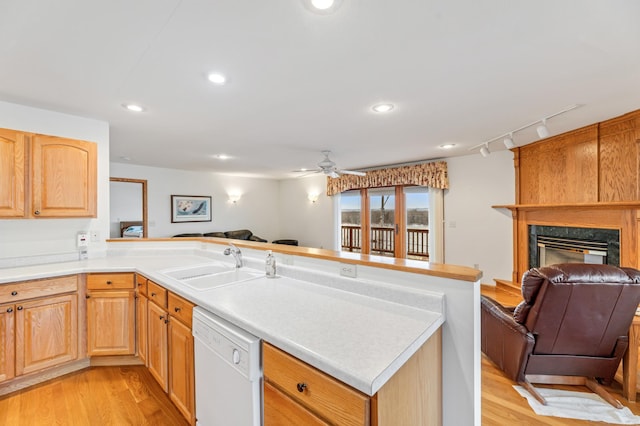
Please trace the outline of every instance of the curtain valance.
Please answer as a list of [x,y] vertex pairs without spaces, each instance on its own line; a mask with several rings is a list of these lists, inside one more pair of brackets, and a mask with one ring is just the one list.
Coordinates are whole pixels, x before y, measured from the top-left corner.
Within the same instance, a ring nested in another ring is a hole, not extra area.
[[447,162],[441,161],[406,166],[368,171],[365,176],[347,175],[336,178],[327,177],[327,195],[330,196],[346,191],[354,189],[386,187],[400,185],[413,185],[424,186],[441,189],[448,189],[448,185]]

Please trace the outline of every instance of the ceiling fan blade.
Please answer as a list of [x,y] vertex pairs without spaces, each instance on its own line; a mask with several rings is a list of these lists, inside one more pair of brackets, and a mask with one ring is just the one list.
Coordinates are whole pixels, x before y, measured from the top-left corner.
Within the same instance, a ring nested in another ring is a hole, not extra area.
[[324,171],[320,169],[316,170],[298,170],[294,172],[301,172],[305,173],[300,175],[296,177],[298,178],[302,178],[305,177],[319,173],[321,173]]
[[355,171],[347,170],[337,170],[338,173],[342,174],[346,174],[360,176],[366,176],[366,173],[364,172]]

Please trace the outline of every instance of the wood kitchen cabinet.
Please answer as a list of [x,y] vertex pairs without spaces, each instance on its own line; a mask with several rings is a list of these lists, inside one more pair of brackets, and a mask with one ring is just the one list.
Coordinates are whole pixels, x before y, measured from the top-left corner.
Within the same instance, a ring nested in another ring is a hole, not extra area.
[[423,345],[372,397],[366,395],[265,342],[263,346],[264,394],[264,426],[309,425],[361,425],[394,426],[399,424],[424,425],[442,425],[442,333],[440,328]]
[[96,217],[97,195],[97,144],[90,142],[36,134],[0,128],[0,217],[11,218],[92,217]]
[[89,356],[120,355],[135,355],[135,306],[134,273],[93,273],[87,275],[87,351]]
[[149,279],[147,283],[148,307],[148,327],[147,331],[148,345],[148,352],[147,363],[149,370],[185,417],[191,424],[195,424],[195,383],[193,338],[191,333],[192,315],[193,304],[179,296],[166,290]]
[[78,354],[77,283],[77,276],[69,276],[0,285],[0,382],[62,364],[77,359]]
[[148,365],[147,359],[148,355],[148,306],[147,291],[148,279],[142,275],[136,273],[136,342],[137,354],[140,360],[146,365]]
[[7,129],[0,129],[0,217],[25,217],[25,209],[26,153],[28,138],[24,133]]

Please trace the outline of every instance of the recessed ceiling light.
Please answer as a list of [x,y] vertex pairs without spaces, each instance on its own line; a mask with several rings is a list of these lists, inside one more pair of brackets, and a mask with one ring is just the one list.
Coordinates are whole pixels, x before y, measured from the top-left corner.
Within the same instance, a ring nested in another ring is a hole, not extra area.
[[301,0],[306,8],[312,12],[318,14],[325,15],[329,15],[335,12],[339,7],[342,1],[343,0]]
[[223,160],[227,160],[231,158],[231,156],[224,154],[219,154],[214,156],[216,159]]
[[130,111],[137,112],[142,112],[146,110],[141,106],[136,104],[132,104],[130,103],[128,104],[123,104],[122,106],[126,109]]
[[323,10],[329,9],[334,4],[334,0],[311,0],[311,3],[316,9]]
[[389,112],[394,109],[394,105],[389,103],[380,103],[382,104],[373,105],[372,110],[378,113],[384,113]]
[[208,80],[213,83],[219,85],[224,85],[226,82],[226,78],[223,74],[217,73],[212,73],[208,74]]
[[453,143],[449,143],[447,144],[443,144],[439,146],[439,148],[444,149],[451,149],[455,147],[457,145]]

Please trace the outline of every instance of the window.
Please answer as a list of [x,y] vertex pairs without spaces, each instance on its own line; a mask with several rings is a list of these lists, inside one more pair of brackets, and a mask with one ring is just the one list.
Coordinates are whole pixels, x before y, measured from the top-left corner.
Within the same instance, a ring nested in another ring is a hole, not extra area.
[[397,186],[391,187],[348,191],[339,195],[341,250],[375,255],[422,260],[434,260],[432,253],[430,257],[430,245],[437,246],[438,239],[433,234],[441,234],[441,230],[430,226],[434,219],[439,208],[433,201],[433,191],[437,201],[439,190],[415,186]]

